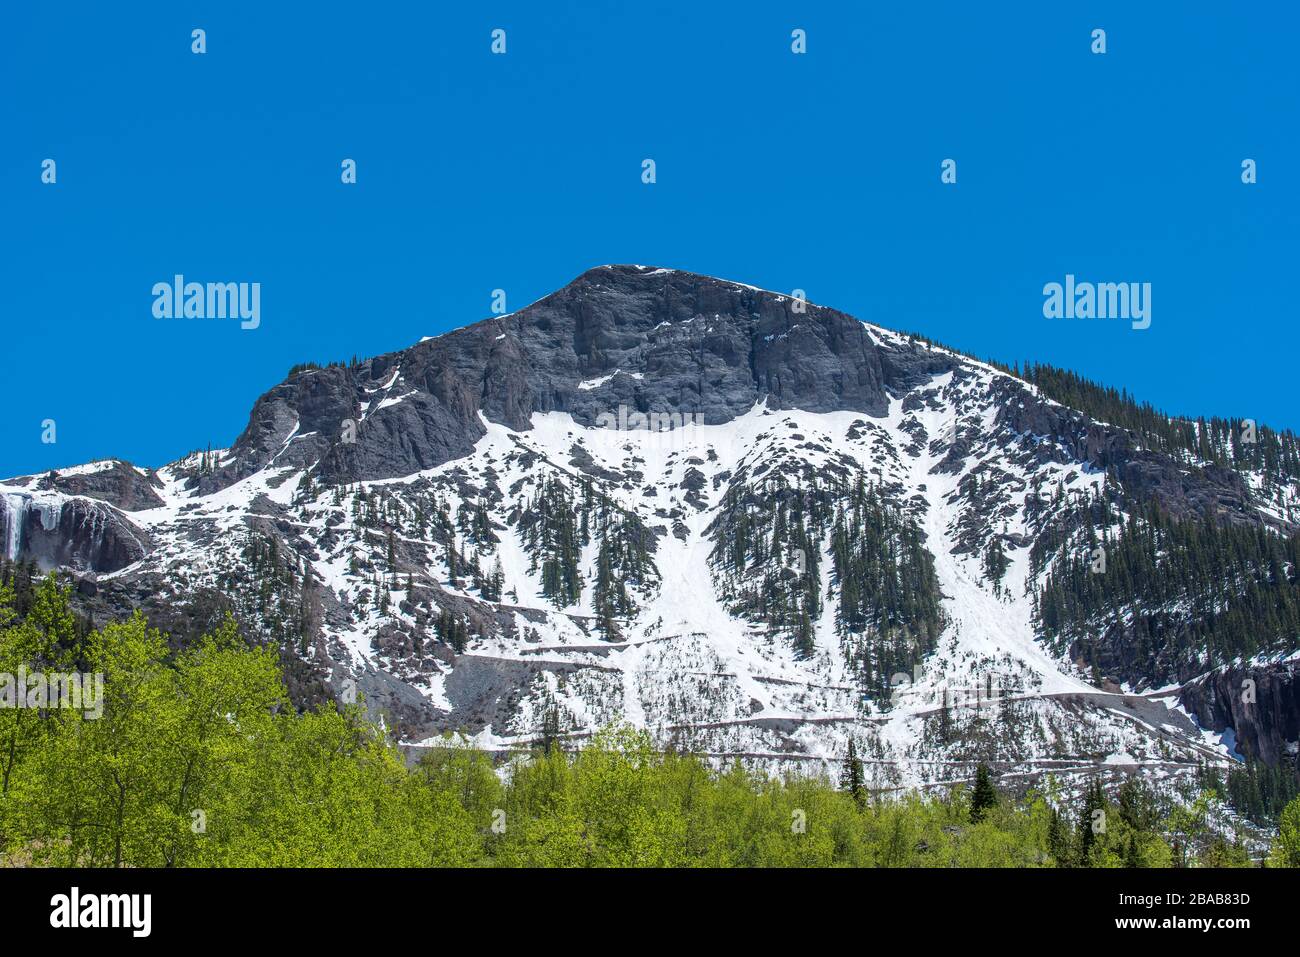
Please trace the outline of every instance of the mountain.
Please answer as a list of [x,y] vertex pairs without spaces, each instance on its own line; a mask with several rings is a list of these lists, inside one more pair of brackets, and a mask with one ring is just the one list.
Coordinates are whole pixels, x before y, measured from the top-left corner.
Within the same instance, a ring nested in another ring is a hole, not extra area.
[[78,607],[97,621],[138,608],[182,644],[231,612],[251,639],[277,642],[300,705],[357,689],[407,743],[458,730],[501,752],[553,737],[577,743],[619,717],[650,728],[662,745],[748,759],[771,768],[820,767],[843,759],[851,738],[875,788],[931,786],[970,778],[981,760],[1011,780],[1139,772],[1174,784],[1242,755],[1269,763],[1293,762],[1300,735],[1300,449],[1294,435],[1235,420],[1179,421],[1050,366],[1008,370],[793,297],[676,270],[604,265],[531,305],[363,362],[299,367],[255,403],[248,425],[230,449],[200,451],[154,471],[111,460],[0,482],[0,528],[8,578],[57,567],[75,578]]

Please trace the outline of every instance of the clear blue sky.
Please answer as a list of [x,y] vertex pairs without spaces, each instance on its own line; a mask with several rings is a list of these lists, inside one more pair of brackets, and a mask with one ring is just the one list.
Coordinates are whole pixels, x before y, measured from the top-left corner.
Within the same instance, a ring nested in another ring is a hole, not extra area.
[[[0,476],[115,455],[156,466],[197,447],[229,445],[243,428],[253,401],[297,363],[379,354],[484,317],[499,286],[514,310],[600,263],[629,262],[683,268],[779,290],[805,289],[811,300],[1006,362],[1031,358],[1069,367],[1181,414],[1239,415],[1296,428],[1299,83],[1296,4],[946,3],[314,3],[292,13],[271,2],[96,3],[6,3],[0,13],[0,241],[4,416],[0,418]],[[1153,326],[1043,319],[1041,286],[1070,272],[1085,280],[1152,282]],[[151,286],[180,272],[197,281],[261,282],[261,327],[153,319]],[[940,184],[942,159],[958,160],[958,184]],[[507,55],[490,54],[490,31],[507,29]],[[359,162],[356,186],[339,183],[343,158]],[[790,31],[807,30],[808,54],[790,53]],[[1258,161],[1258,184],[1240,183],[1242,159]],[[656,159],[658,183],[641,184],[641,160]],[[1106,29],[1108,53],[1090,53],[1090,32]],[[207,54],[190,53],[194,27],[207,30]],[[57,160],[57,184],[39,182],[44,158]],[[41,420],[56,420],[58,443],[41,444]]]

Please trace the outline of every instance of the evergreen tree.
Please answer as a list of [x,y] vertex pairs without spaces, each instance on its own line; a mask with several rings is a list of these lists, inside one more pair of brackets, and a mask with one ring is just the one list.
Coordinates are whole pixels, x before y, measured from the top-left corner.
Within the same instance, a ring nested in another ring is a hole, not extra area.
[[1125,849],[1124,864],[1125,868],[1139,868],[1144,866],[1137,842],[1137,835],[1130,831]]
[[549,755],[556,746],[560,737],[560,730],[558,708],[556,704],[552,701],[544,712],[541,742],[543,753]]
[[841,776],[841,788],[849,793],[860,808],[866,805],[866,794],[864,770],[862,761],[857,755],[854,739],[850,737],[848,741],[848,749]]
[[1010,562],[1003,549],[1000,536],[995,535],[990,538],[985,551],[983,564],[986,577],[998,587],[1009,566]]
[[1100,780],[1095,778],[1086,788],[1078,824],[1079,832],[1079,852],[1080,862],[1086,865],[1090,862],[1090,856],[1104,825],[1104,816],[1106,803]]
[[1051,808],[1048,824],[1048,851],[1058,867],[1069,867],[1073,864],[1069,829],[1058,810]]
[[989,768],[982,763],[977,766],[974,788],[972,792],[970,808],[970,816],[972,821],[977,823],[983,820],[989,810],[997,807],[999,800],[997,791],[991,780]]

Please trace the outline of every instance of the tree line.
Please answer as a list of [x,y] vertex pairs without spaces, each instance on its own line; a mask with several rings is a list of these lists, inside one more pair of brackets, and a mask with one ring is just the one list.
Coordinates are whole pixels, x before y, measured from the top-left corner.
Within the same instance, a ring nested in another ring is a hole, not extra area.
[[[130,867],[157,866],[908,866],[1241,866],[1252,862],[1244,844],[1211,828],[1212,790],[1172,804],[1136,780],[1107,795],[1097,783],[1072,800],[1050,782],[1021,794],[1001,793],[988,768],[977,769],[973,786],[958,785],[938,796],[870,792],[853,752],[838,783],[818,775],[774,776],[755,772],[736,759],[720,769],[696,755],[656,749],[647,733],[622,725],[606,728],[577,753],[565,753],[553,740],[503,767],[490,755],[447,739],[413,762],[354,704],[295,709],[286,697],[274,646],[248,643],[230,621],[195,643],[176,649],[140,615],[86,632],[69,609],[70,588],[50,576],[33,588],[21,619],[15,612],[13,585],[0,586],[0,673],[82,671],[104,675],[102,716],[43,704],[0,708],[0,859],[11,865]],[[1266,863],[1300,867],[1300,800],[1281,810],[1279,834]]]

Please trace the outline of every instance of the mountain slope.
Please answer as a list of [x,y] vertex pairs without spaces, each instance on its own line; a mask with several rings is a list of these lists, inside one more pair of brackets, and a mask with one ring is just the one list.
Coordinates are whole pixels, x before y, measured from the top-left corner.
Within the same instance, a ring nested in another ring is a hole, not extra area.
[[[410,743],[451,728],[504,751],[552,734],[578,741],[617,717],[652,728],[660,743],[782,767],[838,760],[853,737],[881,789],[964,780],[977,760],[1026,777],[1126,769],[1177,779],[1229,756],[1220,733],[1265,759],[1280,760],[1299,739],[1293,662],[1299,484],[1287,463],[1224,458],[1203,441],[1193,451],[1091,418],[1009,372],[808,302],[689,273],[633,265],[595,268],[534,305],[354,365],[299,369],[256,402],[247,428],[230,449],[194,455],[152,472],[114,461],[0,482],[0,533],[9,557],[73,571],[84,609],[99,616],[141,606],[182,636],[229,609],[251,635],[278,642],[295,664],[299,701],[355,686]],[[1202,543],[1236,576],[1211,591],[1202,577],[1158,599],[1125,583],[1144,543],[1153,556],[1146,575],[1174,573],[1168,550]],[[1100,549],[1118,559],[1092,583],[1061,585],[1071,567]],[[1267,677],[1268,701],[1233,704],[1243,676]],[[1269,614],[1246,630],[1227,614],[1245,602]]]

